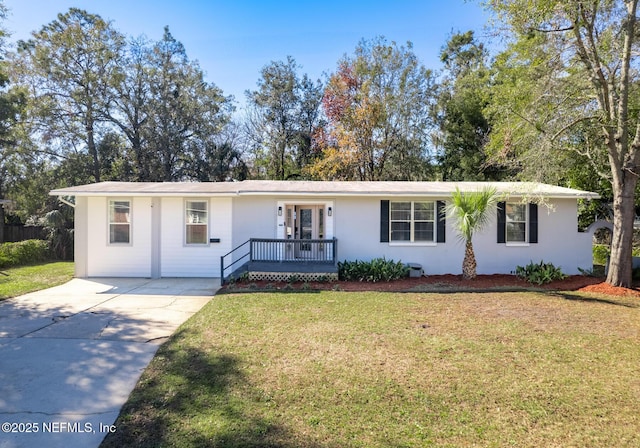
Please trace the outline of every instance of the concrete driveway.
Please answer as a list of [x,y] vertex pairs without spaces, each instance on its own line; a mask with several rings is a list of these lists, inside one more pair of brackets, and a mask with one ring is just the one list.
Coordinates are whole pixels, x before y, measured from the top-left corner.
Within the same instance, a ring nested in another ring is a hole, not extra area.
[[64,285],[0,302],[0,447],[97,447],[108,431],[117,431],[113,424],[127,398],[161,343],[181,324],[209,301],[220,286],[218,279],[75,279]]

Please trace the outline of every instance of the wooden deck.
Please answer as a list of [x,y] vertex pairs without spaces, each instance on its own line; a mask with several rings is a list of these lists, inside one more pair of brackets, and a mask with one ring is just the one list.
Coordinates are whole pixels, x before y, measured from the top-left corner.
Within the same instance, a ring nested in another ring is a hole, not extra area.
[[306,281],[321,280],[330,280],[338,278],[337,260],[337,239],[273,239],[251,238],[222,257],[220,261],[220,271],[224,282],[232,278],[237,279],[246,275],[252,280],[287,281],[294,279]]

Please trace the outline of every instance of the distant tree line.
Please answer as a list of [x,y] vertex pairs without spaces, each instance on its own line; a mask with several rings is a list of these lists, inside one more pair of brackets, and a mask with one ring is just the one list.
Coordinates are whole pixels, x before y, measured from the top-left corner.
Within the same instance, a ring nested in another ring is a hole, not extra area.
[[[638,38],[636,0],[595,1],[487,1],[505,39],[505,49],[492,56],[472,32],[453,33],[440,51],[443,67],[439,72],[422,66],[409,42],[403,45],[378,37],[358,43],[353,53],[345,55],[324,80],[312,80],[292,58],[266,63],[254,88],[246,91],[246,110],[236,112],[234,100],[211,82],[166,26],[160,41],[122,35],[102,17],[73,7],[8,51],[6,33],[0,38],[0,197],[13,199],[19,217],[42,216],[59,206],[46,192],[56,187],[110,180],[133,181],[227,181],[248,179],[399,180],[533,180],[598,191],[604,200],[584,207],[591,217],[612,212],[614,223],[611,284],[628,284],[640,154]],[[7,12],[0,2],[1,19]]]
[[[508,173],[483,162],[485,138],[470,137],[463,145],[452,141],[453,136],[464,139],[446,118],[452,116],[455,78],[476,76],[486,88],[490,77],[476,74],[489,62],[485,51],[469,57],[444,48],[449,64],[442,77],[420,64],[410,42],[403,46],[380,37],[359,42],[354,52],[338,61],[336,70],[324,80],[311,80],[292,57],[264,65],[255,89],[246,91],[246,110],[236,112],[234,100],[206,79],[197,62],[189,59],[185,48],[166,27],[161,41],[125,36],[99,16],[74,7],[33,33],[30,39],[17,42],[14,51],[3,50],[0,107],[0,196],[14,199],[21,217],[42,216],[57,205],[46,193],[55,187],[111,180],[130,181],[226,181],[247,179],[414,180],[481,178],[497,179]],[[467,133],[478,136],[478,125],[488,134],[488,125],[482,114],[483,102],[468,104],[459,99],[457,113],[468,117],[458,109],[473,107],[483,123],[472,122]],[[468,45],[476,45],[470,32],[465,34]],[[470,66],[461,74],[461,65]]]

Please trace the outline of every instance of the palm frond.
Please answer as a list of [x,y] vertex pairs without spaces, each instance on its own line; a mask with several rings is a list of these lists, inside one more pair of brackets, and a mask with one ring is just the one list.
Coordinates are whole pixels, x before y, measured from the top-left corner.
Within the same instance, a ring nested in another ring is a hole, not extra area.
[[494,188],[488,187],[482,190],[474,192],[462,192],[457,188],[451,197],[451,201],[447,208],[447,215],[453,219],[455,227],[461,239],[465,241],[471,240],[474,234],[480,231],[488,225],[492,220],[495,213],[493,213],[496,207],[500,197]]

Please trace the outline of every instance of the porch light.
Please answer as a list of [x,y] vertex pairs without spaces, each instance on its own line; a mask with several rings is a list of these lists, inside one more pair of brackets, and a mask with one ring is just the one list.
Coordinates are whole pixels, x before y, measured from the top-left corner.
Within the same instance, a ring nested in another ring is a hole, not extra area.
[[328,207],[327,214],[328,216],[332,216],[332,207]]
[[282,206],[278,206],[278,216],[282,216]]

